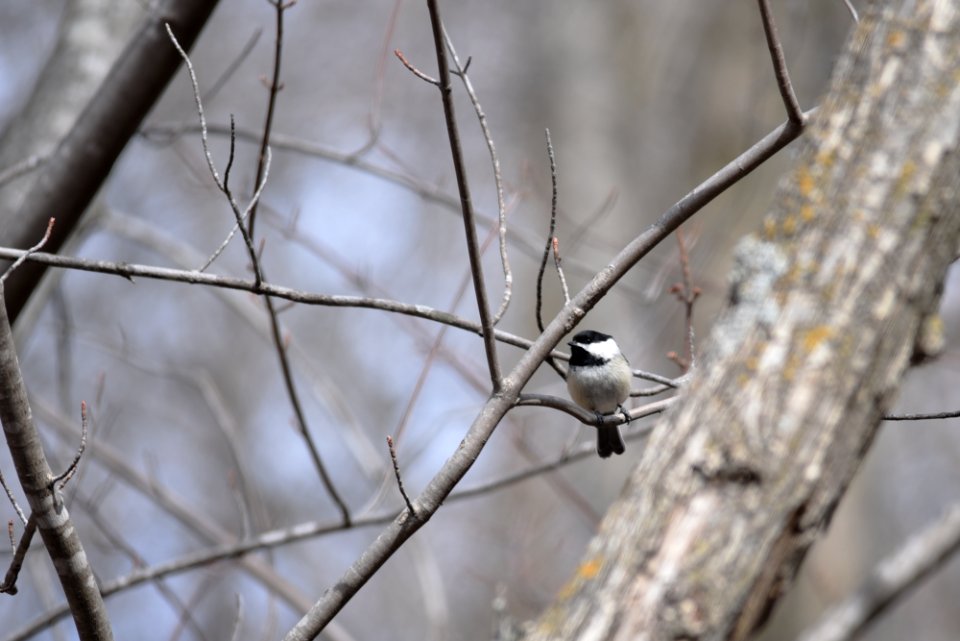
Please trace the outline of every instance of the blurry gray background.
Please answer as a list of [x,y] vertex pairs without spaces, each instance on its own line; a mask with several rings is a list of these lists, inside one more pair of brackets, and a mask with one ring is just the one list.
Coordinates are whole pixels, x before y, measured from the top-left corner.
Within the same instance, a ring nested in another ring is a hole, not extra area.
[[[560,176],[559,236],[568,282],[575,291],[621,247],[682,195],[784,120],[755,2],[712,0],[637,1],[488,0],[443,3],[444,20],[487,114],[502,164],[510,228],[515,297],[501,328],[533,338],[535,278],[550,212],[550,178],[543,131],[550,127]],[[70,493],[71,508],[101,581],[210,546],[187,523],[134,484],[133,478],[237,537],[308,521],[336,523],[338,513],[323,490],[293,423],[261,301],[242,293],[74,272],[60,273],[28,326],[18,326],[23,369],[52,458],[62,467],[73,456],[81,399],[92,406],[93,441],[118,453],[131,471],[88,453]],[[593,458],[477,498],[447,504],[342,612],[335,633],[346,639],[487,639],[496,619],[494,597],[501,594],[505,613],[522,620],[537,614],[563,584],[643,446],[633,440],[625,456],[603,462]],[[485,363],[479,338],[450,329],[435,360],[426,359],[440,326],[383,312],[285,305],[281,316],[310,426],[336,483],[356,516],[400,508],[384,438],[394,434],[406,487],[416,495],[458,444],[485,395]],[[424,2],[303,0],[287,12],[282,81],[274,133],[362,159],[438,194],[457,194],[437,90],[410,74],[391,54],[394,48],[429,75],[437,69]],[[264,240],[264,266],[270,281],[311,292],[384,296],[476,317],[473,293],[456,296],[468,272],[459,212],[358,168],[276,146],[257,230]],[[229,232],[233,217],[207,174],[198,134],[160,135],[157,126],[194,126],[197,119],[187,75],[180,73],[119,161],[70,252],[92,258],[197,268]],[[780,606],[765,638],[787,639],[861,581],[874,562],[958,496],[959,424],[943,421],[887,424],[824,540],[814,547],[795,592]],[[243,597],[241,638],[275,638],[300,618],[296,610],[231,561],[123,592],[107,601],[119,639],[228,638]],[[209,123],[259,131],[264,117],[273,44],[273,9],[263,0],[222,1],[191,55],[203,90],[210,90],[259,31],[255,46],[205,104]],[[614,333],[635,367],[677,376],[667,351],[683,351],[683,308],[666,290],[681,277],[676,245],[671,239],[635,268],[581,325]],[[697,334],[704,338],[723,298],[730,246],[761,217],[790,158],[789,148],[714,202],[685,226],[695,282],[704,290],[696,310]],[[772,2],[800,102],[807,109],[818,101],[852,20],[840,0],[788,0]],[[0,7],[0,127],[22,106],[58,37],[64,1],[6,0]],[[510,413],[461,487],[472,487],[557,457],[573,440],[592,440],[592,430],[553,410],[524,408]],[[365,527],[258,553],[306,604],[334,582],[377,533]],[[869,640],[960,638],[955,563],[871,629]],[[958,398],[957,297],[949,285],[944,303],[948,348],[942,359],[909,374],[898,410],[955,410]],[[38,548],[29,557],[17,597],[0,598],[0,639],[63,599],[48,560]],[[485,239],[497,208],[489,159],[471,104],[454,84],[470,179]],[[246,196],[253,190],[257,146],[241,140],[231,181]],[[214,266],[215,273],[250,276],[246,256],[238,237]],[[502,278],[495,242],[485,253],[488,291],[499,302]],[[563,382],[544,366],[527,390],[564,395]],[[547,270],[547,319],[563,304],[555,272]],[[72,639],[73,623],[64,622],[37,638]],[[212,149],[222,171],[226,158],[226,139],[212,136]],[[14,477],[6,449],[0,447],[0,469]],[[521,352],[501,345],[506,366]]]

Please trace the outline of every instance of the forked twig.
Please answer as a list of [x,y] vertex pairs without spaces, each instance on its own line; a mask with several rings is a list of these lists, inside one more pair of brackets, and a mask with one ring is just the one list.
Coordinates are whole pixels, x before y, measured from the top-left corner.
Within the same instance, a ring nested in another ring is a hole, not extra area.
[[89,422],[86,401],[81,401],[81,439],[80,444],[74,458],[70,464],[63,472],[52,479],[50,483],[51,487],[55,486],[58,491],[63,489],[73,476],[78,468],[82,456],[86,447],[87,441]]
[[469,260],[474,286],[489,374],[491,381],[493,392],[497,393],[501,390],[503,383],[496,347],[493,322],[487,297],[474,212],[456,118],[451,86],[449,65],[443,35],[443,29],[437,0],[427,0],[435,49],[438,65],[438,79],[444,115],[461,204]]
[[[535,317],[539,331],[544,332],[543,314],[543,284],[548,258],[552,249],[556,234],[558,203],[558,184],[556,160],[549,128],[545,128],[545,135],[550,169],[552,190],[551,209],[548,234],[537,275]],[[551,355],[547,360],[548,364],[565,380],[567,373]],[[565,293],[565,303],[569,301],[568,293]]]
[[[251,201],[250,205],[242,212],[226,180],[221,178],[211,154],[208,142],[208,131],[197,77],[190,58],[175,36],[169,23],[164,23],[169,38],[181,57],[188,71],[194,96],[195,104],[200,122],[202,149],[207,162],[208,169],[217,187],[226,197],[249,252],[253,258],[253,269],[257,282],[262,282],[263,278],[256,256],[252,238],[244,225],[245,212],[252,211],[251,207],[255,207],[256,201]],[[232,166],[234,151],[235,135],[231,134],[230,160],[227,165],[228,169]],[[219,254],[215,252],[214,256],[202,267],[206,269]]]
[[[247,208],[242,213],[225,179],[221,180],[213,162],[207,143],[207,131],[197,79],[188,55],[179,44],[170,27],[166,24],[167,33],[188,68],[201,125],[201,138],[208,165],[215,182],[227,199],[234,214],[236,226],[244,239],[258,291],[263,289],[264,277],[259,255],[254,245],[252,233],[253,225],[248,229],[244,224],[244,218],[248,212],[252,221],[263,185],[268,174],[270,155],[268,144],[272,115],[277,92],[282,88],[278,79],[283,30],[282,24],[278,24],[274,75],[270,84],[270,101],[266,126],[261,145],[261,154],[258,161],[257,177],[258,189]],[[297,421],[297,427],[304,439],[316,470],[327,492],[336,505],[345,523],[350,523],[350,512],[328,472],[306,422],[306,417],[296,389],[277,314],[272,298],[262,291],[271,324],[271,333],[280,364],[286,391]],[[292,1],[284,2],[274,1],[277,22],[282,23],[284,11],[293,5]],[[235,135],[231,133],[231,142],[235,141]]]
[[497,196],[499,246],[502,267],[504,275],[504,291],[499,309],[494,315],[492,323],[496,326],[508,309],[512,295],[513,276],[508,257],[507,236],[506,209],[502,176],[499,158],[486,117],[467,72],[470,62],[470,58],[462,66],[458,57],[452,41],[444,27],[443,32],[444,39],[452,60],[456,68],[456,74],[461,80],[474,108],[490,157]]
[[26,250],[26,252],[16,259],[16,261],[10,265],[0,277],[0,283],[5,282],[8,276],[12,273],[25,261],[33,254],[41,250],[51,236],[55,221],[54,217],[49,218],[47,227],[44,234],[38,243]]

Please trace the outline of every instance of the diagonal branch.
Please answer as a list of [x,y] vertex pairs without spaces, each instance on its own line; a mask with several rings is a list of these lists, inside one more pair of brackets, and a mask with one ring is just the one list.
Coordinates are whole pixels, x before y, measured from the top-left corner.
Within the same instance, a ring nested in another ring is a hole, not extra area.
[[304,641],[314,638],[336,615],[370,578],[436,511],[473,464],[500,421],[516,402],[523,387],[561,339],[634,265],[694,214],[801,134],[803,124],[788,121],[766,136],[698,186],[665,212],[656,222],[627,245],[611,260],[608,266],[594,277],[549,324],[504,380],[503,388],[487,400],[460,445],[413,503],[417,513],[417,519],[410,518],[406,512],[388,525],[336,583],[335,589],[328,589],[305,615],[284,637],[285,641]]
[[26,495],[45,547],[52,561],[69,604],[80,639],[101,640],[113,639],[109,619],[93,571],[85,554],[82,543],[65,506],[58,496],[54,475],[47,461],[38,432],[33,421],[26,390],[21,374],[12,333],[3,299],[3,284],[0,282],[0,419],[20,483]]
[[955,504],[936,521],[911,537],[899,549],[879,563],[860,588],[823,616],[821,620],[801,635],[800,641],[848,641],[857,637],[873,621],[925,579],[944,566],[945,562],[960,549],[960,505]]

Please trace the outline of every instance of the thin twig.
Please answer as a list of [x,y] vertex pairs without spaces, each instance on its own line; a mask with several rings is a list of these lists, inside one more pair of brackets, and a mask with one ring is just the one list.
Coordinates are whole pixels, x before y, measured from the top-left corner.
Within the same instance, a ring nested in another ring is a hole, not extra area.
[[960,417],[960,410],[947,411],[934,413],[920,413],[896,415],[892,414],[883,416],[883,420],[890,421],[910,421],[929,420],[955,418]]
[[32,514],[25,524],[25,529],[17,546],[3,582],[0,586],[0,593],[15,595],[18,590],[16,586],[17,579],[26,555],[29,549],[37,527],[35,516]]
[[[297,427],[303,437],[315,468],[327,492],[336,505],[345,524],[349,524],[351,519],[349,508],[337,489],[321,457],[319,449],[310,431],[293,375],[288,353],[273,299],[264,295],[264,302],[267,309],[275,350],[277,354],[287,395],[295,415]],[[269,87],[268,111],[262,136],[257,169],[258,182],[265,179],[268,173],[270,158],[269,141],[277,95],[282,88],[282,84],[279,79],[281,55],[283,42],[283,24],[284,12],[294,4],[295,0],[282,1],[272,0],[275,8],[276,33],[274,67]],[[254,230],[254,218],[259,197],[251,201],[249,225],[249,229],[243,229],[242,220],[238,217],[244,237],[248,242],[250,258],[256,274],[263,274],[258,252],[253,250],[252,242]]]
[[[261,144],[261,153],[258,161],[257,178],[258,189],[247,208],[242,213],[228,185],[219,178],[206,144],[206,127],[197,80],[188,56],[177,42],[170,27],[166,25],[168,34],[190,71],[190,76],[201,124],[203,145],[211,173],[216,183],[227,199],[235,218],[236,227],[242,235],[255,277],[255,283],[260,289],[265,281],[258,252],[254,246],[252,218],[255,214],[259,196],[268,175],[270,152],[267,143],[272,122],[272,112],[277,92],[282,88],[277,77],[279,73],[279,52],[282,48],[282,24],[277,24],[277,49],[274,67],[274,76],[271,81],[267,121]],[[345,523],[350,521],[349,509],[333,483],[306,422],[306,417],[296,389],[277,314],[271,296],[263,296],[271,324],[271,332],[289,399],[296,418],[298,428],[305,441],[313,463],[327,492],[336,505]],[[284,12],[294,2],[273,2],[276,10],[276,21],[282,22]],[[244,224],[244,218],[249,212],[251,224],[249,230]]]
[[22,523],[27,524],[27,518],[24,512],[17,502],[12,490],[8,485],[0,470],[0,486],[2,486],[8,498]]
[[[552,192],[551,211],[548,234],[537,275],[535,317],[538,328],[543,333],[544,327],[542,312],[543,308],[543,283],[547,262],[556,238],[556,231],[558,204],[558,186],[556,162],[549,129],[547,127],[545,134],[551,176]],[[556,371],[561,378],[566,379],[567,373],[551,355],[547,360],[548,364]],[[565,302],[569,302],[569,294],[565,290]]]
[[[305,141],[301,136],[279,134],[275,132],[271,137],[273,150],[283,150],[296,154],[332,162],[381,179],[408,191],[428,202],[438,204],[446,210],[462,216],[459,197],[444,192],[442,188],[418,181],[410,175],[364,159],[355,152],[340,152],[314,142]],[[162,144],[180,136],[199,132],[199,126],[193,123],[166,123],[143,128],[140,133],[147,141]],[[543,254],[539,239],[534,243],[520,233],[514,233],[509,240],[515,249],[532,258],[538,258]],[[260,134],[239,124],[236,129],[237,140],[258,143]],[[577,262],[573,257],[567,256],[567,269],[575,268],[578,274],[592,275],[593,269]],[[230,137],[230,125],[208,124],[208,130],[211,135]],[[477,220],[484,224],[496,225],[496,219],[475,209]],[[631,293],[636,289],[625,283],[620,286]],[[388,150],[381,143],[380,148],[388,157],[392,158]]]
[[954,504],[937,521],[911,536],[900,548],[877,564],[869,576],[856,591],[832,609],[799,637],[799,641],[848,641],[856,637],[900,599],[936,571],[947,566],[946,561],[960,549],[960,504]]
[[[78,498],[79,503],[82,507],[86,518],[90,519],[105,539],[111,551],[118,551],[127,557],[134,567],[145,567],[150,564],[134,547],[121,537],[115,529],[119,524],[104,516],[100,508],[100,502],[93,498]],[[160,578],[153,582],[155,587],[161,595],[175,611],[179,612],[181,622],[190,628],[201,641],[205,639],[202,628],[196,618],[195,614],[198,610],[198,601],[189,599],[184,601],[169,584]]]
[[390,435],[386,435],[386,440],[396,480],[399,491],[404,501],[411,516],[417,518],[417,513],[404,487],[402,480],[398,461],[393,439]]
[[456,74],[461,80],[475,110],[487,147],[491,162],[497,197],[499,245],[501,263],[504,275],[504,290],[500,306],[493,318],[493,325],[497,325],[509,307],[512,295],[513,276],[509,261],[507,247],[507,233],[506,210],[500,162],[486,117],[467,72],[470,62],[469,58],[465,64],[461,65],[452,41],[444,27],[443,35],[452,60],[457,70]]
[[32,254],[42,249],[49,239],[55,224],[55,218],[51,217],[48,222],[45,232],[40,241],[30,248],[12,264],[8,267],[0,278],[0,283],[5,282],[8,276],[12,273]]
[[[266,185],[269,174],[269,169],[272,158],[271,150],[268,147],[265,162],[266,168],[263,173],[263,177],[246,208],[241,214],[238,219],[239,222],[235,222],[230,232],[221,244],[197,271],[203,272],[207,270],[217,259],[227,247],[235,235],[240,229],[244,221],[252,210],[259,202],[263,189]],[[232,127],[233,121],[231,116],[231,125]]]
[[801,125],[804,121],[804,113],[800,106],[790,79],[778,33],[769,4],[769,0],[758,0],[760,12],[767,44],[769,49],[779,90],[790,121]]
[[423,72],[408,61],[400,49],[395,49],[394,54],[407,69],[417,77],[426,82],[435,86],[439,87],[440,83],[434,78]]
[[[283,89],[283,84],[280,80],[280,76],[283,46],[284,12],[294,5],[296,0],[289,0],[285,2],[280,0],[270,0],[275,9],[275,32],[274,63],[270,79],[267,108],[264,120],[258,155],[257,171],[254,184],[259,185],[266,182],[266,178],[269,168],[269,147],[278,93]],[[251,240],[254,236],[255,224],[259,198],[254,198],[249,207],[248,231]]]
[[237,614],[232,633],[230,637],[231,641],[236,641],[241,637],[239,636],[241,629],[244,616],[244,602],[241,594],[239,592],[235,594],[237,605]]
[[[165,27],[169,38],[183,60],[188,70],[200,123],[202,148],[207,162],[208,169],[217,187],[226,197],[252,259],[254,275],[257,282],[261,282],[263,278],[259,263],[256,259],[256,251],[254,247],[252,238],[244,225],[244,216],[226,180],[222,180],[209,150],[207,126],[197,77],[190,59],[185,50],[180,45],[169,24],[165,22]],[[230,157],[228,168],[232,166],[234,144],[231,144]],[[231,142],[235,137],[235,132],[231,126]],[[258,174],[258,185],[262,176]],[[250,204],[255,207],[255,200]],[[245,211],[251,210],[249,205]]]
[[556,160],[548,127],[545,131],[547,150],[550,167],[552,190],[551,212],[548,233],[542,256],[537,278],[535,315],[538,329],[543,332],[545,327],[543,321],[542,311],[543,305],[543,283],[547,262],[552,248],[553,240],[556,236],[556,228],[558,196]]
[[263,31],[261,27],[257,27],[251,35],[238,54],[221,74],[202,95],[202,100],[207,103],[215,96],[230,79],[246,59],[253,50],[262,34]]
[[87,441],[89,423],[87,409],[87,405],[85,401],[81,401],[81,438],[77,453],[69,466],[60,474],[54,477],[50,482],[51,486],[55,485],[57,490],[62,490],[74,475],[79,465],[82,456],[86,447]]
[[557,271],[561,285],[564,298],[564,305],[569,304],[570,300],[569,291],[561,263],[561,259],[559,247],[559,239],[556,237],[552,237],[552,255],[553,253],[555,267]]
[[209,149],[207,125],[197,79],[195,71],[187,53],[181,46],[173,32],[169,23],[164,23],[169,38],[184,62],[188,72],[193,90],[195,104],[199,117],[200,124],[202,149],[207,162],[208,168],[218,188],[222,191],[224,186]]
[[[38,252],[28,255],[27,260],[55,267],[100,273],[122,277],[132,281],[136,278],[146,278],[164,281],[209,286],[248,292],[310,305],[375,309],[420,318],[447,325],[479,335],[481,331],[480,325],[453,314],[424,305],[405,303],[391,299],[358,296],[317,294],[265,282],[259,283],[244,279],[186,270],[111,261],[93,260],[61,255]],[[502,330],[495,330],[496,339],[507,344],[522,348],[529,348],[533,341]],[[0,258],[15,259],[28,254],[26,250],[0,247]],[[562,352],[557,351],[552,354],[556,357],[565,357]]]
[[456,118],[451,86],[449,66],[443,36],[443,29],[437,0],[427,0],[439,72],[438,77],[443,110],[460,198],[470,266],[472,275],[489,374],[494,395],[501,390],[503,383],[498,357],[493,322],[487,297],[473,207]]
[[42,165],[49,159],[50,154],[41,154],[31,156],[22,161],[16,163],[1,170],[0,171],[0,187],[20,176],[30,172]]
[[844,3],[851,15],[855,22],[859,23],[859,17],[858,13],[856,9],[850,0],[843,0]]

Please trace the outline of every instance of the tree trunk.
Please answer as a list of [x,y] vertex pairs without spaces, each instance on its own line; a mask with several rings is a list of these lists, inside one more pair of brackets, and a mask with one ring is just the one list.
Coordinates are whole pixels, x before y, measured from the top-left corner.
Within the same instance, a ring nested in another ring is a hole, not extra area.
[[823,529],[860,463],[912,357],[926,320],[935,310],[946,269],[956,256],[960,218],[957,214],[960,113],[960,1],[917,0],[887,7],[877,2],[852,35],[835,72],[830,92],[803,140],[796,168],[781,183],[773,210],[757,233],[742,240],[736,251],[729,305],[712,333],[702,361],[679,402],[656,429],[621,497],[611,508],[574,575],[553,604],[527,631],[531,639],[743,639],[755,630],[790,583],[806,551]]

